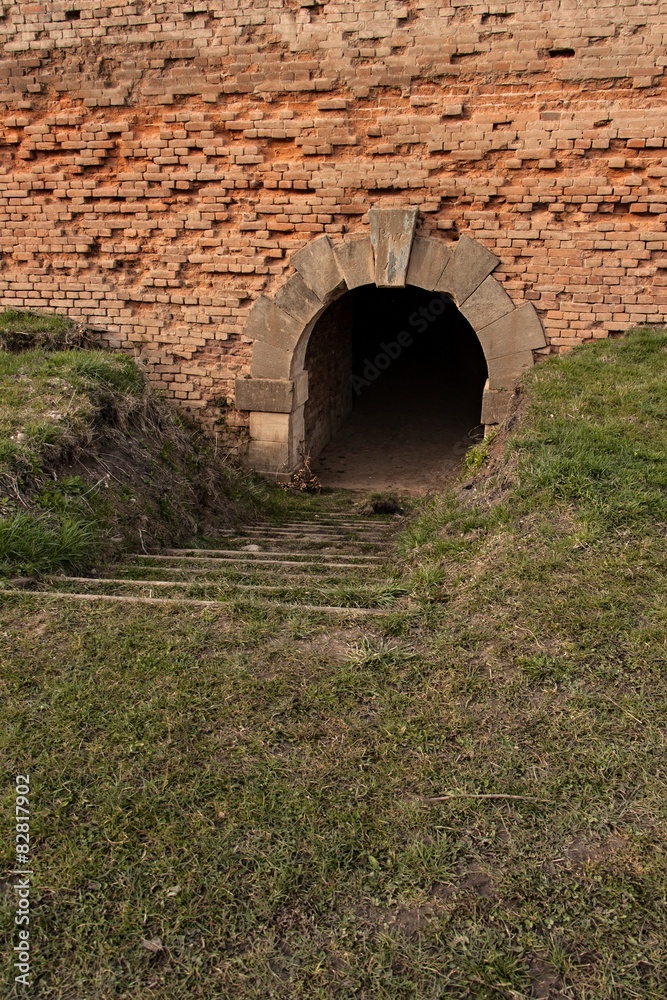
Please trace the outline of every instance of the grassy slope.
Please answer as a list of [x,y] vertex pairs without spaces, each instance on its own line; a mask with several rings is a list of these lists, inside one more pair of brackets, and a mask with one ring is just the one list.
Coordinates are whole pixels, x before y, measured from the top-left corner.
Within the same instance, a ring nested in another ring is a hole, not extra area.
[[[124,548],[169,541],[195,533],[203,521],[226,523],[258,506],[261,492],[231,469],[213,462],[202,443],[180,423],[170,407],[146,388],[141,371],[130,357],[101,351],[36,349],[16,354],[0,353],[0,573],[9,574],[81,569]],[[63,335],[56,323],[57,317],[35,318],[48,327],[41,335]],[[7,333],[0,321],[0,339]]]
[[[540,365],[529,377],[528,407],[502,459],[494,442],[490,471],[458,496],[426,503],[400,542],[415,596],[413,610],[365,633],[299,613],[218,613],[139,608],[46,606],[33,597],[5,598],[1,607],[3,748],[10,772],[32,772],[37,900],[33,932],[40,998],[276,997],[491,998],[505,997],[658,998],[667,994],[665,876],[667,678],[665,674],[665,476],[667,389],[667,334],[657,331],[591,347]],[[525,795],[539,801],[461,798],[427,801],[448,792]],[[152,954],[140,942],[156,936],[164,949]],[[5,837],[3,865],[11,868],[10,840]],[[8,817],[12,805],[8,787],[2,805]]]

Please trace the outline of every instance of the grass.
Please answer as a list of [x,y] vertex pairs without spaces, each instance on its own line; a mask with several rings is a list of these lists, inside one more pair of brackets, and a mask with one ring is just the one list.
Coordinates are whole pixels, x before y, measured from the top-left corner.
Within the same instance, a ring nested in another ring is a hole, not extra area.
[[36,349],[16,354],[0,353],[0,386],[2,390],[2,402],[0,406],[0,481],[7,484],[9,478],[20,474],[41,472],[48,461],[56,461],[78,444],[89,442],[93,422],[104,419],[118,394],[139,395],[143,388],[141,373],[131,357],[111,353],[73,350],[52,352],[42,349]]
[[476,444],[471,446],[464,455],[463,466],[463,476],[469,476],[474,475],[482,469],[486,462],[488,457],[490,447],[498,431],[494,428],[485,436],[483,440]]
[[26,568],[37,573],[51,572],[54,568],[72,570],[80,569],[88,564],[91,551],[97,551],[99,542],[99,530],[94,521],[70,516],[66,514],[60,516],[55,523],[45,515],[20,513],[0,520],[0,566]]
[[[0,352],[0,575],[21,575],[85,569],[95,561],[141,545],[164,544],[196,534],[202,527],[220,525],[257,512],[267,491],[227,463],[215,461],[199,434],[182,422],[170,407],[146,386],[143,374],[133,359],[124,354],[82,349],[55,350],[41,346],[18,353]],[[57,330],[60,318],[0,313],[0,341],[4,323]]]
[[[404,583],[413,594],[408,610],[366,627],[305,613],[239,606],[234,614],[176,608],[58,605],[28,594],[3,598],[0,612],[2,746],[9,774],[30,771],[32,788],[34,996],[64,1000],[126,997],[367,998],[661,998],[667,994],[666,730],[667,707],[664,476],[667,435],[667,332],[647,329],[540,364],[526,379],[521,419],[509,438],[491,443],[480,473],[455,494],[422,501],[399,537]],[[329,498],[280,495],[278,516],[326,510]],[[13,783],[7,783],[1,808],[11,817]],[[4,838],[2,864],[12,869],[11,840]],[[13,896],[5,882],[4,915],[11,921]]]
[[0,314],[0,351],[20,351],[42,347],[52,350],[60,348],[65,349],[84,345],[87,339],[87,331],[83,327],[64,317],[57,315],[36,314],[26,310],[6,310]]
[[[141,374],[131,358],[114,354],[76,350],[54,351],[39,348],[17,353],[0,352],[0,512],[0,573],[6,575],[82,569],[99,553],[105,540],[100,521],[109,520],[107,498],[80,476],[58,476],[63,464],[92,444],[96,430],[144,392]],[[59,330],[59,318],[7,313],[0,315],[0,335],[10,320],[12,330],[21,324]]]

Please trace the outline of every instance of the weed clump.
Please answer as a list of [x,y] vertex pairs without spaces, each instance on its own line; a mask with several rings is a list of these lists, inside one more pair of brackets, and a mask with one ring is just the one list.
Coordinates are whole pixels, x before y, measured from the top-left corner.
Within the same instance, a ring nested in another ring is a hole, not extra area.
[[16,572],[29,573],[43,573],[61,569],[75,571],[83,569],[99,544],[99,529],[90,519],[70,515],[54,516],[25,512],[0,519],[0,574],[9,575]]
[[318,477],[313,471],[311,467],[312,459],[310,455],[306,455],[301,453],[301,466],[293,474],[288,482],[281,485],[284,490],[296,492],[318,494],[322,491],[322,485]]

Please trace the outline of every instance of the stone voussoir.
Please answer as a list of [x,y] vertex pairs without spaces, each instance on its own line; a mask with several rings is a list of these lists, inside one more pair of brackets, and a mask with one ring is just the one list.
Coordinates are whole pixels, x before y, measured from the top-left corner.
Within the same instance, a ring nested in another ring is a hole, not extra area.
[[464,235],[460,237],[451,259],[445,268],[435,290],[449,294],[460,308],[463,304],[500,263],[499,258],[480,243]]
[[375,276],[373,252],[370,237],[366,236],[348,238],[339,243],[334,245],[334,253],[348,289],[353,289],[365,285],[374,283]]
[[526,349],[534,350],[546,347],[546,340],[540,319],[532,303],[527,302],[520,305],[488,325],[476,330],[487,360],[493,359],[513,354]]
[[286,280],[274,297],[275,305],[304,326],[317,316],[324,308],[324,303],[306,282],[298,271]]
[[489,389],[496,390],[513,390],[524,370],[533,365],[533,356],[531,350],[522,350],[515,353],[492,359],[488,363]]
[[451,251],[441,240],[425,237],[416,236],[413,241],[406,280],[406,284],[418,287],[427,290],[434,290],[439,281],[446,266],[451,258]]
[[475,331],[487,326],[513,310],[514,304],[500,282],[489,274],[466,300],[460,309]]
[[340,268],[330,240],[328,236],[324,235],[317,238],[295,253],[290,261],[306,283],[314,292],[322,302],[328,303],[345,290],[345,280]]

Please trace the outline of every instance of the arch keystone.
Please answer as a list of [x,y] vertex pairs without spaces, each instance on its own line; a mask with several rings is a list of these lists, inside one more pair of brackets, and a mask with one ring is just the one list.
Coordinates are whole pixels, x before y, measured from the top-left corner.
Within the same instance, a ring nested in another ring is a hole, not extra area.
[[405,287],[406,278],[418,212],[417,208],[397,209],[387,209],[373,208],[369,210],[370,238],[375,260],[375,284],[379,287]]

